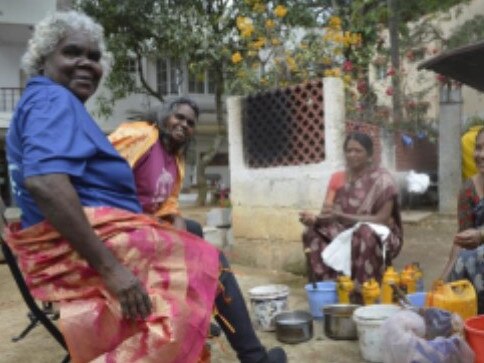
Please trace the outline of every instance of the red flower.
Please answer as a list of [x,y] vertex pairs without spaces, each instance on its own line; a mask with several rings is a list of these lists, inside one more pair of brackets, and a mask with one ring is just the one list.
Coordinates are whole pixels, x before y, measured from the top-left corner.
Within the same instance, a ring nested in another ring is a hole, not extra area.
[[393,87],[389,86],[386,90],[385,92],[388,96],[392,96],[394,92],[394,91]]
[[359,80],[356,87],[359,93],[363,94],[368,92],[368,86],[365,80]]
[[394,76],[396,74],[396,70],[392,67],[390,67],[387,71],[387,76]]
[[442,83],[446,83],[447,81],[447,77],[441,74],[438,74],[436,77],[438,81]]
[[353,65],[351,61],[349,60],[345,60],[342,66],[342,70],[345,72],[351,72],[353,69]]

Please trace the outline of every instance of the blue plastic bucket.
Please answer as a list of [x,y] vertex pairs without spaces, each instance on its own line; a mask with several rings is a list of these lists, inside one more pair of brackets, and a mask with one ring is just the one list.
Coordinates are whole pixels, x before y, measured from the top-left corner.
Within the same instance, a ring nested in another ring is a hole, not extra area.
[[308,301],[311,313],[315,319],[320,319],[324,317],[322,309],[326,305],[338,303],[337,302],[336,282],[332,281],[323,281],[316,283],[316,289],[314,289],[313,284],[309,284],[305,285],[305,289],[308,297]]
[[417,293],[408,294],[406,295],[408,299],[413,306],[420,307],[424,307],[426,299],[427,293],[425,292],[415,292]]

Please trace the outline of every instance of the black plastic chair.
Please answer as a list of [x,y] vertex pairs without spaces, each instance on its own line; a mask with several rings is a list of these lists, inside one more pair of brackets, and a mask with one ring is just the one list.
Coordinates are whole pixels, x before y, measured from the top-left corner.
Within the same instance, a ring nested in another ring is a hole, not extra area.
[[[41,309],[31,294],[17,263],[16,259],[8,245],[4,242],[3,238],[0,238],[0,242],[5,260],[12,274],[23,299],[29,310],[28,315],[30,322],[26,328],[17,336],[12,338],[13,343],[22,339],[34,328],[38,325],[38,323],[42,324],[54,339],[67,351],[67,347],[63,335],[57,327],[52,321],[53,318],[56,318],[55,314],[51,314],[51,305],[47,304]],[[2,231],[7,222],[4,214],[6,209],[2,199],[0,199],[0,227]],[[62,361],[62,363],[66,363],[70,361],[70,357],[68,353]]]

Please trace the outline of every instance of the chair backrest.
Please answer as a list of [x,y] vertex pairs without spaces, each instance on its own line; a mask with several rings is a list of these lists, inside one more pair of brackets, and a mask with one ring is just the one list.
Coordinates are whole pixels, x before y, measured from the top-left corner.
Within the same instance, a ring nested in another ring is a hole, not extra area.
[[[59,330],[46,315],[42,309],[37,304],[34,298],[31,294],[26,283],[18,265],[16,259],[7,243],[3,239],[3,237],[0,233],[0,244],[6,261],[13,276],[19,290],[25,303],[31,312],[57,341],[65,349],[67,349],[65,341],[60,331]],[[8,223],[8,219],[5,215],[7,210],[6,206],[2,198],[0,196],[0,218],[1,232],[4,228]],[[13,215],[18,217],[19,212],[18,209],[13,209]]]

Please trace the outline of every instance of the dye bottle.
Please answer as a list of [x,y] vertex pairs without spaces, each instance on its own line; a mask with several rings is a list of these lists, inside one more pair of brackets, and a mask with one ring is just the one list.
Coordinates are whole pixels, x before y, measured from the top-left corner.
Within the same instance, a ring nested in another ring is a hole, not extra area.
[[380,296],[381,292],[381,291],[380,287],[377,281],[373,278],[363,283],[362,288],[362,293],[364,305],[367,305],[376,304]]
[[393,284],[398,285],[400,280],[398,272],[392,266],[388,266],[383,276],[382,282],[381,295],[381,304],[391,304],[395,302],[393,288],[390,286]]
[[350,302],[350,295],[354,288],[354,283],[349,276],[344,275],[340,275],[337,279],[337,287],[338,299],[340,304],[349,304]]
[[417,290],[417,282],[416,278],[415,269],[413,265],[407,265],[403,270],[400,275],[400,285],[404,292],[409,293],[415,293]]

